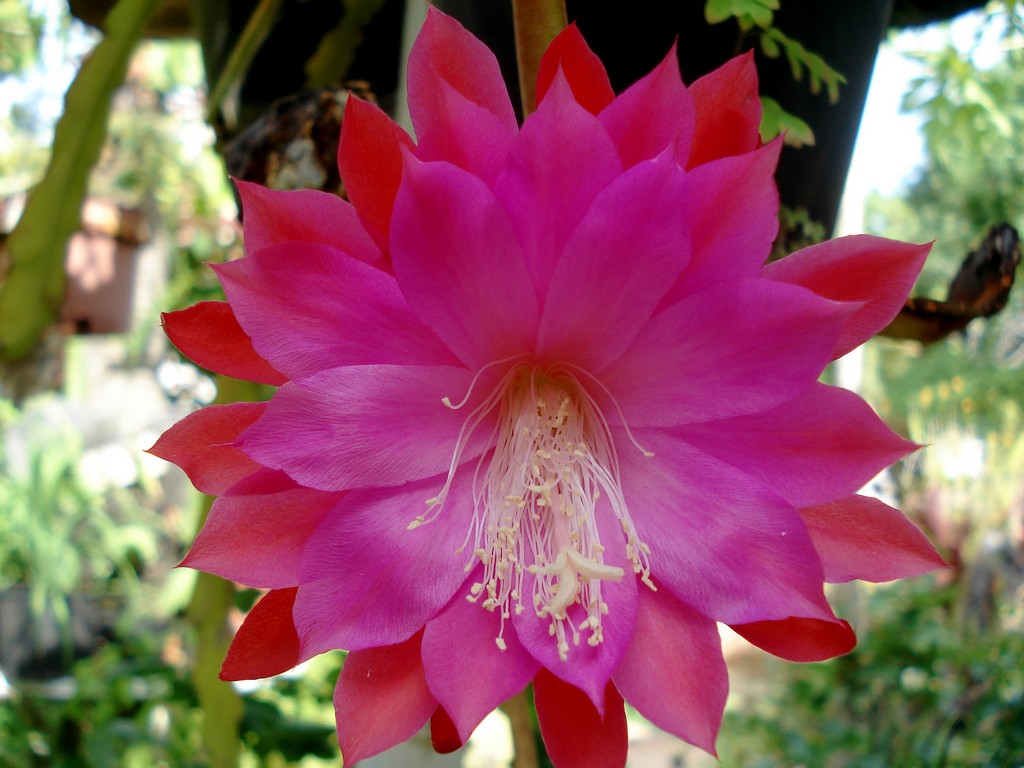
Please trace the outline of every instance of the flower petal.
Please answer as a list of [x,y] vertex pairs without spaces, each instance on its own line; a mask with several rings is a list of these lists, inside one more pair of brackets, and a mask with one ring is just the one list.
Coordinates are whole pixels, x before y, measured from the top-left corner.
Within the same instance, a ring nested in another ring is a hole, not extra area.
[[169,339],[180,352],[202,368],[234,378],[279,386],[288,379],[256,353],[251,340],[241,328],[231,307],[225,302],[202,302],[183,310],[162,314],[162,324]]
[[[485,379],[475,385],[472,397],[460,411],[444,405],[443,398],[459,401],[470,386],[474,374],[460,367],[356,366],[325,371],[283,386],[269,403],[266,414],[242,434],[235,444],[266,467],[283,470],[302,484],[322,491],[397,485],[443,472],[449,469],[464,420],[490,388]],[[491,439],[490,421],[485,421],[469,436],[461,453],[462,461],[478,457]]]
[[452,720],[443,707],[438,706],[435,710],[430,719],[431,746],[437,754],[449,754],[461,748],[466,740],[460,737]]
[[186,473],[193,484],[202,493],[218,496],[244,477],[259,469],[260,465],[230,444],[265,412],[266,403],[235,403],[225,405],[212,405],[192,413],[168,429],[149,450],[151,454],[176,464]]
[[420,644],[421,634],[417,634],[402,643],[352,652],[345,659],[334,694],[334,703],[339,742],[345,766],[351,766],[410,738],[423,727],[438,706],[428,690],[420,658]]
[[536,89],[536,101],[541,104],[559,69],[564,75],[578,104],[596,116],[615,99],[615,95],[603,64],[589,47],[573,22],[558,34],[543,55],[538,69]]
[[603,716],[584,693],[545,669],[540,669],[534,681],[535,702],[542,738],[553,764],[561,768],[622,768],[626,761],[628,746],[625,712],[622,697],[610,681],[604,688],[602,699]]
[[672,432],[710,454],[761,480],[797,508],[821,504],[855,492],[883,469],[918,447],[892,432],[858,395],[840,388],[816,383],[805,393],[793,400],[770,410],[723,420],[674,428]]
[[552,276],[541,319],[537,344],[538,358],[555,362],[572,362],[591,370],[599,370],[621,355],[652,314],[662,296],[686,264],[690,245],[679,210],[684,206],[685,174],[667,153],[655,160],[632,167],[599,194],[570,238]]
[[[778,291],[782,284],[757,279],[717,285],[689,297],[658,314],[641,330],[630,350],[600,374],[601,381],[614,394],[630,427],[675,425],[720,419],[769,409],[793,399],[811,387],[829,359],[838,330],[852,309],[847,305],[825,301],[808,291],[787,286],[790,290]],[[611,422],[619,418],[613,408],[605,411]]]
[[292,485],[269,493],[249,492],[239,485],[216,500],[192,548],[182,563],[183,566],[205,571],[254,587],[277,589],[298,584],[299,564],[303,549],[322,521],[341,498],[342,494],[321,492],[295,486],[286,481],[283,485]]
[[339,167],[347,196],[352,202],[377,244],[383,247],[387,244],[394,201],[401,181],[403,164],[402,155],[403,149],[414,147],[411,137],[377,106],[350,95],[347,100],[343,119],[338,158]]
[[636,439],[655,456],[644,456],[631,447],[622,433],[616,443],[626,447],[619,452],[624,497],[631,508],[638,537],[652,549],[649,559],[654,582],[703,615],[730,624],[800,616],[831,619],[832,613],[824,598],[822,566],[799,514],[760,482],[666,434],[650,429],[636,431]]
[[[634,634],[637,605],[638,580],[633,572],[632,563],[625,558],[626,541],[619,523],[607,501],[602,498],[596,513],[605,564],[621,568],[625,575],[620,582],[600,580],[600,597],[608,606],[608,612],[602,616],[601,625],[603,640],[595,646],[590,646],[585,632],[579,642],[575,642],[570,628],[565,628],[569,645],[568,660],[562,661],[559,655],[556,638],[549,633],[550,619],[540,619],[530,605],[520,614],[513,613],[512,622],[522,644],[541,664],[568,684],[586,694],[596,707],[601,707],[607,682],[618,667]],[[574,626],[579,627],[588,616],[579,604],[574,604],[566,611]],[[523,577],[522,593],[525,597],[533,595],[536,576],[527,570]],[[533,564],[533,556],[527,548],[525,568]]]
[[[500,651],[495,641],[500,629],[500,616],[476,603],[469,603],[462,592],[457,592],[448,606],[426,625],[423,638],[423,662],[430,690],[455,724],[459,736],[464,743],[487,714],[504,701],[525,688],[541,666],[521,645],[510,622],[506,622],[503,637],[506,648]],[[469,581],[479,581],[483,569],[479,569]]]
[[757,151],[737,157],[724,158],[696,168],[687,174],[687,195],[685,207],[691,239],[691,256],[689,266],[661,302],[662,307],[670,306],[684,297],[721,282],[731,282],[759,275],[777,234],[779,198],[773,177],[782,145],[781,141],[776,141]]
[[[467,150],[479,154],[475,159],[487,163],[481,147],[471,147],[481,142],[494,150],[513,139],[517,131],[517,120],[496,57],[489,49],[453,18],[429,6],[426,20],[410,52],[408,66],[409,110],[419,143],[418,156],[422,159],[443,159],[456,163],[455,157]],[[481,110],[469,109],[474,104]],[[500,162],[500,154],[492,162]],[[466,168],[475,173],[480,169]]]
[[752,51],[736,57],[691,84],[690,91],[695,105],[696,128],[687,168],[692,168],[719,158],[747,153],[760,146],[761,105],[758,94],[758,80]]
[[765,266],[764,275],[769,278],[803,286],[826,298],[837,301],[862,302],[861,308],[848,319],[837,342],[833,357],[840,357],[872,337],[892,321],[902,307],[925,261],[932,244],[917,245],[866,235],[854,235],[825,242],[806,248]]
[[826,620],[809,618],[789,618],[787,619],[730,625],[732,629],[752,644],[776,656],[790,661],[803,662],[822,661],[848,653],[856,646],[856,636],[848,623],[839,619]]
[[303,659],[332,648],[359,649],[398,642],[412,635],[445,606],[465,580],[466,554],[457,554],[469,527],[472,501],[472,471],[457,473],[444,508],[434,521],[409,531],[409,522],[426,508],[425,501],[440,490],[444,477],[408,484],[400,488],[351,491],[311,538],[303,554],[294,616],[301,640]]
[[494,192],[503,203],[511,218],[538,296],[543,298],[554,267],[568,237],[585,214],[595,196],[623,171],[622,166],[613,143],[596,117],[577,103],[563,74],[559,71],[539,108],[527,118],[502,172],[494,183]]
[[479,178],[444,162],[421,163],[409,157],[401,190],[396,201],[392,230],[392,259],[400,287],[414,312],[436,332],[465,364],[473,368],[533,349],[539,308],[512,223],[501,204]]
[[296,587],[271,590],[250,609],[229,647],[219,677],[226,681],[248,680],[269,677],[282,673],[294,667],[298,663],[299,643],[292,619],[292,609],[296,592]]
[[826,581],[842,582],[858,579],[873,582],[881,582],[918,575],[943,567],[945,563],[925,536],[901,512],[874,498],[855,495],[840,500],[800,511],[824,566]]
[[426,91],[424,98],[423,114],[429,116],[429,122],[421,128],[417,126],[418,147],[415,156],[422,161],[445,161],[465,170],[486,182],[493,181],[503,164],[517,133],[514,117],[510,125],[482,106],[469,99],[443,80],[439,80]]
[[239,321],[259,352],[292,380],[338,366],[395,363],[410,365],[457,362],[448,350],[410,310],[393,276],[359,261],[325,244],[291,243],[271,247],[215,268]]
[[372,264],[380,260],[381,252],[363,226],[355,209],[351,204],[335,195],[317,190],[301,190],[279,191],[235,178],[234,183],[242,203],[245,249],[250,254],[271,246],[289,242],[319,243],[336,248],[365,263]]
[[613,680],[623,697],[653,724],[712,754],[728,693],[728,674],[722,652],[720,636],[716,624],[663,591],[656,593],[641,587],[636,629],[633,640]]
[[694,106],[692,98],[682,82],[676,48],[674,43],[668,54],[654,70],[631,86],[600,114],[600,120],[617,147],[624,166],[628,168],[639,162],[653,158],[668,149],[679,164],[684,165],[689,155],[694,131]]

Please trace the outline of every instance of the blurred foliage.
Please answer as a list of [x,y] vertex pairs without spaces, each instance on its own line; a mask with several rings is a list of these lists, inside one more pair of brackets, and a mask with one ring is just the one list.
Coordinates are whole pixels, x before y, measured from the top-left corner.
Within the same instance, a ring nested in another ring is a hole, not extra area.
[[21,0],[0,0],[0,77],[21,72],[37,60],[39,43],[42,27],[42,20],[39,14],[29,7]]
[[983,34],[996,32],[1004,54],[987,68],[976,63],[976,53],[962,54],[950,41],[941,50],[909,54],[924,69],[904,99],[903,110],[917,112],[924,118],[925,164],[905,194],[887,199],[876,197],[868,204],[868,226],[875,231],[918,242],[934,240],[938,241],[920,287],[928,289],[948,283],[962,258],[990,225],[1004,220],[1022,230],[1024,220],[1024,154],[1020,150],[1019,138],[1024,132],[1024,82],[1019,75],[1024,65],[1024,9],[1014,2],[1011,14],[998,2],[990,7],[988,23],[980,28],[977,44],[981,44]]
[[[1005,768],[1019,765],[1024,756],[1024,677],[1024,630],[1017,615],[1015,628],[999,632],[979,633],[957,621],[960,590],[955,582],[943,586],[933,576],[872,589],[868,595],[867,627],[861,627],[861,642],[854,653],[826,664],[797,665],[771,664],[769,673],[780,682],[775,695],[762,698],[743,711],[728,710],[719,742],[722,764],[728,768],[770,768],[799,765],[808,768],[940,768]],[[1004,603],[1004,621],[1009,622],[1009,603]]]
[[[182,637],[175,628],[141,627],[115,639],[95,654],[75,665],[64,696],[55,685],[22,685],[15,696],[0,702],[0,768],[151,768],[155,766],[205,768],[209,763],[199,738],[202,716],[189,678]],[[324,768],[340,764],[330,704],[341,655],[335,654],[318,658],[307,665],[303,673],[252,685],[245,695],[240,737],[244,748],[239,768]]]
[[[950,43],[937,52],[913,54],[925,72],[915,80],[903,106],[924,116],[925,163],[904,196],[886,199],[875,197],[868,204],[868,228],[879,234],[917,242],[936,241],[916,290],[940,298],[963,257],[984,235],[990,225],[1003,221],[1024,229],[1024,156],[1018,138],[1024,134],[1024,36],[1018,3],[990,5],[986,24],[979,27],[978,40],[996,35],[1004,53],[986,68],[976,63],[974,54],[962,55]],[[973,322],[966,331],[948,342],[908,354],[909,347],[886,347],[873,387],[886,415],[905,425],[914,408],[927,417],[954,418],[984,434],[1001,428],[1013,403],[1024,401],[1024,294],[1018,281],[1003,312],[991,319]],[[952,397],[930,397],[944,390]]]
[[82,436],[55,397],[42,397],[30,402],[21,412],[0,399],[0,510],[0,589],[19,583],[28,585],[30,613],[38,624],[47,615],[54,617],[69,654],[70,595],[76,593],[110,596],[125,600],[137,594],[139,572],[158,557],[161,539],[157,516],[144,507],[138,489],[119,488],[87,474]]
[[[48,120],[62,89],[61,76],[48,70],[56,58],[69,62],[77,58],[79,49],[91,40],[93,34],[71,23],[66,11],[48,16],[35,10],[35,6],[23,0],[0,0],[0,82],[9,98],[0,101],[0,134],[5,138],[0,144],[0,197],[21,192],[40,180],[49,158],[52,127]],[[50,61],[43,61],[43,51],[48,47],[50,51]]]
[[65,288],[64,260],[68,239],[80,225],[80,210],[85,197],[89,173],[103,146],[112,95],[124,78],[132,52],[158,0],[120,0],[108,16],[106,34],[83,64],[65,97],[65,110],[55,130],[50,162],[42,179],[29,193],[22,216],[6,241],[7,262],[0,293],[0,358],[11,362],[29,356],[58,315]]
[[[204,81],[199,47],[193,40],[145,41],[138,50],[126,80],[116,97],[106,145],[91,178],[90,192],[128,208],[142,208],[153,214],[158,232],[170,236],[171,272],[167,298],[160,307],[167,311],[207,299],[221,298],[219,286],[209,266],[241,255],[240,231],[237,226],[235,200],[220,156],[214,149],[214,134],[204,120]],[[159,313],[151,313],[155,324]]]

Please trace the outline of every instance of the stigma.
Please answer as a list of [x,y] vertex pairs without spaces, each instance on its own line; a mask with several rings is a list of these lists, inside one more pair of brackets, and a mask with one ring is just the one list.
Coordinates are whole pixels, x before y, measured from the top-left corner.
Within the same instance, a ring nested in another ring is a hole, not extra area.
[[[461,551],[472,551],[465,568],[469,572],[482,565],[482,579],[471,586],[466,599],[500,615],[496,646],[505,650],[505,621],[528,610],[546,625],[561,661],[568,661],[573,648],[583,643],[597,647],[603,640],[603,618],[610,610],[602,595],[602,586],[623,580],[626,569],[606,562],[606,544],[601,542],[600,528],[611,531],[620,526],[625,538],[615,535],[615,546],[624,547],[616,561],[629,564],[634,574],[654,590],[650,577],[649,547],[638,538],[622,492],[616,446],[607,420],[581,379],[599,388],[601,384],[577,367],[562,363],[545,369],[523,362],[512,364],[486,398],[467,416],[459,437],[446,483],[438,495],[427,501],[427,513],[416,518],[409,527],[422,525],[440,514],[469,436],[491,413],[497,413],[494,449],[479,460],[474,472],[472,520]],[[469,396],[455,406],[446,398],[446,407],[462,408]],[[599,523],[599,514],[616,518]],[[634,448],[645,452],[629,435]]]

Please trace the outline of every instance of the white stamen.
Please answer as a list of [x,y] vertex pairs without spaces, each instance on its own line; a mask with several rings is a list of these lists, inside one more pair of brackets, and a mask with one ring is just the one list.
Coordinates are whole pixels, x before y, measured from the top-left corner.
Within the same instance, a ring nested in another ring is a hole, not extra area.
[[[474,468],[472,490],[474,513],[463,545],[474,552],[466,567],[469,572],[479,563],[484,573],[465,598],[501,615],[496,645],[505,650],[504,621],[523,612],[524,579],[532,577],[531,603],[538,620],[546,621],[561,659],[568,660],[571,645],[578,646],[585,631],[589,647],[603,642],[603,617],[610,610],[601,593],[602,582],[618,582],[626,576],[623,568],[605,563],[606,545],[601,543],[597,516],[599,499],[610,508],[626,536],[626,546],[620,551],[643,582],[651,587],[648,545],[639,541],[622,492],[618,458],[611,428],[600,408],[577,377],[577,372],[598,386],[616,407],[630,442],[646,456],[654,455],[639,444],[626,425],[617,401],[601,382],[575,365],[562,363],[543,370],[522,362],[510,366],[480,403],[468,414],[460,430],[446,481],[438,494],[427,502],[427,514],[416,516],[409,529],[431,522],[441,511],[470,438],[483,421],[497,410],[492,453],[484,452]],[[485,370],[515,359],[511,358],[486,365],[473,376],[468,392],[456,406],[444,397],[444,405],[455,410],[466,404]]]

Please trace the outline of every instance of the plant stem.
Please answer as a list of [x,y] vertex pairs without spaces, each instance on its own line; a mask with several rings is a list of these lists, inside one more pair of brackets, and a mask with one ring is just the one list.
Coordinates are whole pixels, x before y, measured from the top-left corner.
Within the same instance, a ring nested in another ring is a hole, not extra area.
[[253,11],[246,25],[231,51],[228,59],[216,82],[211,89],[207,101],[207,119],[211,124],[215,123],[222,106],[231,89],[241,83],[249,66],[273,27],[283,0],[260,0],[259,4]]
[[568,24],[565,0],[513,0],[513,11],[519,80],[524,118],[536,109],[536,79],[541,57],[551,42]]
[[528,687],[505,702],[501,707],[510,720],[514,753],[513,757],[512,768],[538,768],[539,762],[530,701],[531,689]]
[[15,228],[7,238],[0,261],[7,262],[6,275],[0,273],[0,359],[5,363],[23,359],[32,353],[58,315],[65,290],[64,260],[68,240],[79,226],[81,207],[87,191],[89,175],[103,149],[112,96],[124,80],[132,54],[160,0],[121,0],[108,12],[105,36],[84,62],[65,95],[65,110],[55,129],[52,155],[43,179],[29,192],[24,212]]
[[[242,746],[239,736],[239,726],[243,712],[243,701],[232,685],[219,679],[218,673],[232,638],[228,622],[229,613],[234,605],[235,588],[231,582],[210,573],[199,573],[186,616],[195,633],[195,654],[191,678],[203,714],[202,735],[211,768],[237,768]],[[259,400],[261,394],[260,385],[217,375],[217,404]],[[215,499],[206,495],[202,500],[199,528],[205,521]]]

